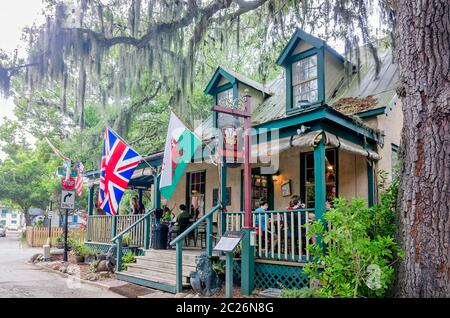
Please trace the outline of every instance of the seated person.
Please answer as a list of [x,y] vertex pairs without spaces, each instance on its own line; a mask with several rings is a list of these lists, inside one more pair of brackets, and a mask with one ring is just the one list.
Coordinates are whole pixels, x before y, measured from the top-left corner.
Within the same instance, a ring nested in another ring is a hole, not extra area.
[[164,207],[163,214],[161,220],[162,223],[168,223],[172,221],[174,217],[173,213],[172,212],[168,207]]
[[174,225],[171,230],[172,234],[174,232],[178,234],[182,233],[185,229],[186,230],[189,224],[189,221],[191,217],[187,210],[186,206],[182,203],[179,207],[181,213],[176,217],[176,221]]

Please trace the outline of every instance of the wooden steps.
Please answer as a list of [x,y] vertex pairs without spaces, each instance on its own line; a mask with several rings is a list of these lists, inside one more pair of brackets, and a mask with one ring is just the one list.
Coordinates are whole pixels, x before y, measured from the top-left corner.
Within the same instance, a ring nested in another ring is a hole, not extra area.
[[[136,256],[136,263],[128,264],[126,271],[116,273],[117,279],[169,292],[176,293],[176,250],[145,250],[145,256]],[[182,270],[183,278],[183,286],[187,288],[190,286],[189,276],[191,272],[196,270],[196,256],[200,255],[203,251],[201,250],[183,250]]]

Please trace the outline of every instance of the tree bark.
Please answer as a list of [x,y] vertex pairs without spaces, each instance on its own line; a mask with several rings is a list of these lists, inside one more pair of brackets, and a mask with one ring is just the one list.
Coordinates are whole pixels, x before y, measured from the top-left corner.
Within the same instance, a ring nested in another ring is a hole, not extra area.
[[450,106],[450,6],[447,0],[398,0],[397,4],[396,21],[397,44],[396,55],[399,64],[400,80],[399,94],[403,102],[404,123],[401,148],[402,166],[398,206],[398,239],[406,254],[404,259],[399,263],[396,288],[398,297],[450,297]]

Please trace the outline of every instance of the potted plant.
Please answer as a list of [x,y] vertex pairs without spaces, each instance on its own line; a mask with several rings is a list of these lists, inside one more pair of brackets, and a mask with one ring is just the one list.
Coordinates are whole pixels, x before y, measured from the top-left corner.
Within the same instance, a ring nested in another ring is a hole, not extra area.
[[127,247],[131,245],[131,234],[129,233],[127,233],[123,235],[122,241],[122,245],[123,247]]
[[73,251],[75,255],[75,258],[77,263],[81,263],[84,262],[85,255],[88,248],[86,245],[82,244],[78,244],[74,246],[73,247]]
[[86,264],[90,264],[96,261],[96,252],[91,248],[86,245],[84,245],[85,247],[82,252],[84,257],[84,261]]

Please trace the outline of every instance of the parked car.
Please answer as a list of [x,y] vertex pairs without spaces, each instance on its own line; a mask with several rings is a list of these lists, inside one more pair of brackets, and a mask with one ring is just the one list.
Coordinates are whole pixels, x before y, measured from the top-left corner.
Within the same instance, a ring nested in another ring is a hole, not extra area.
[[0,224],[0,237],[6,237],[6,230],[5,226]]

